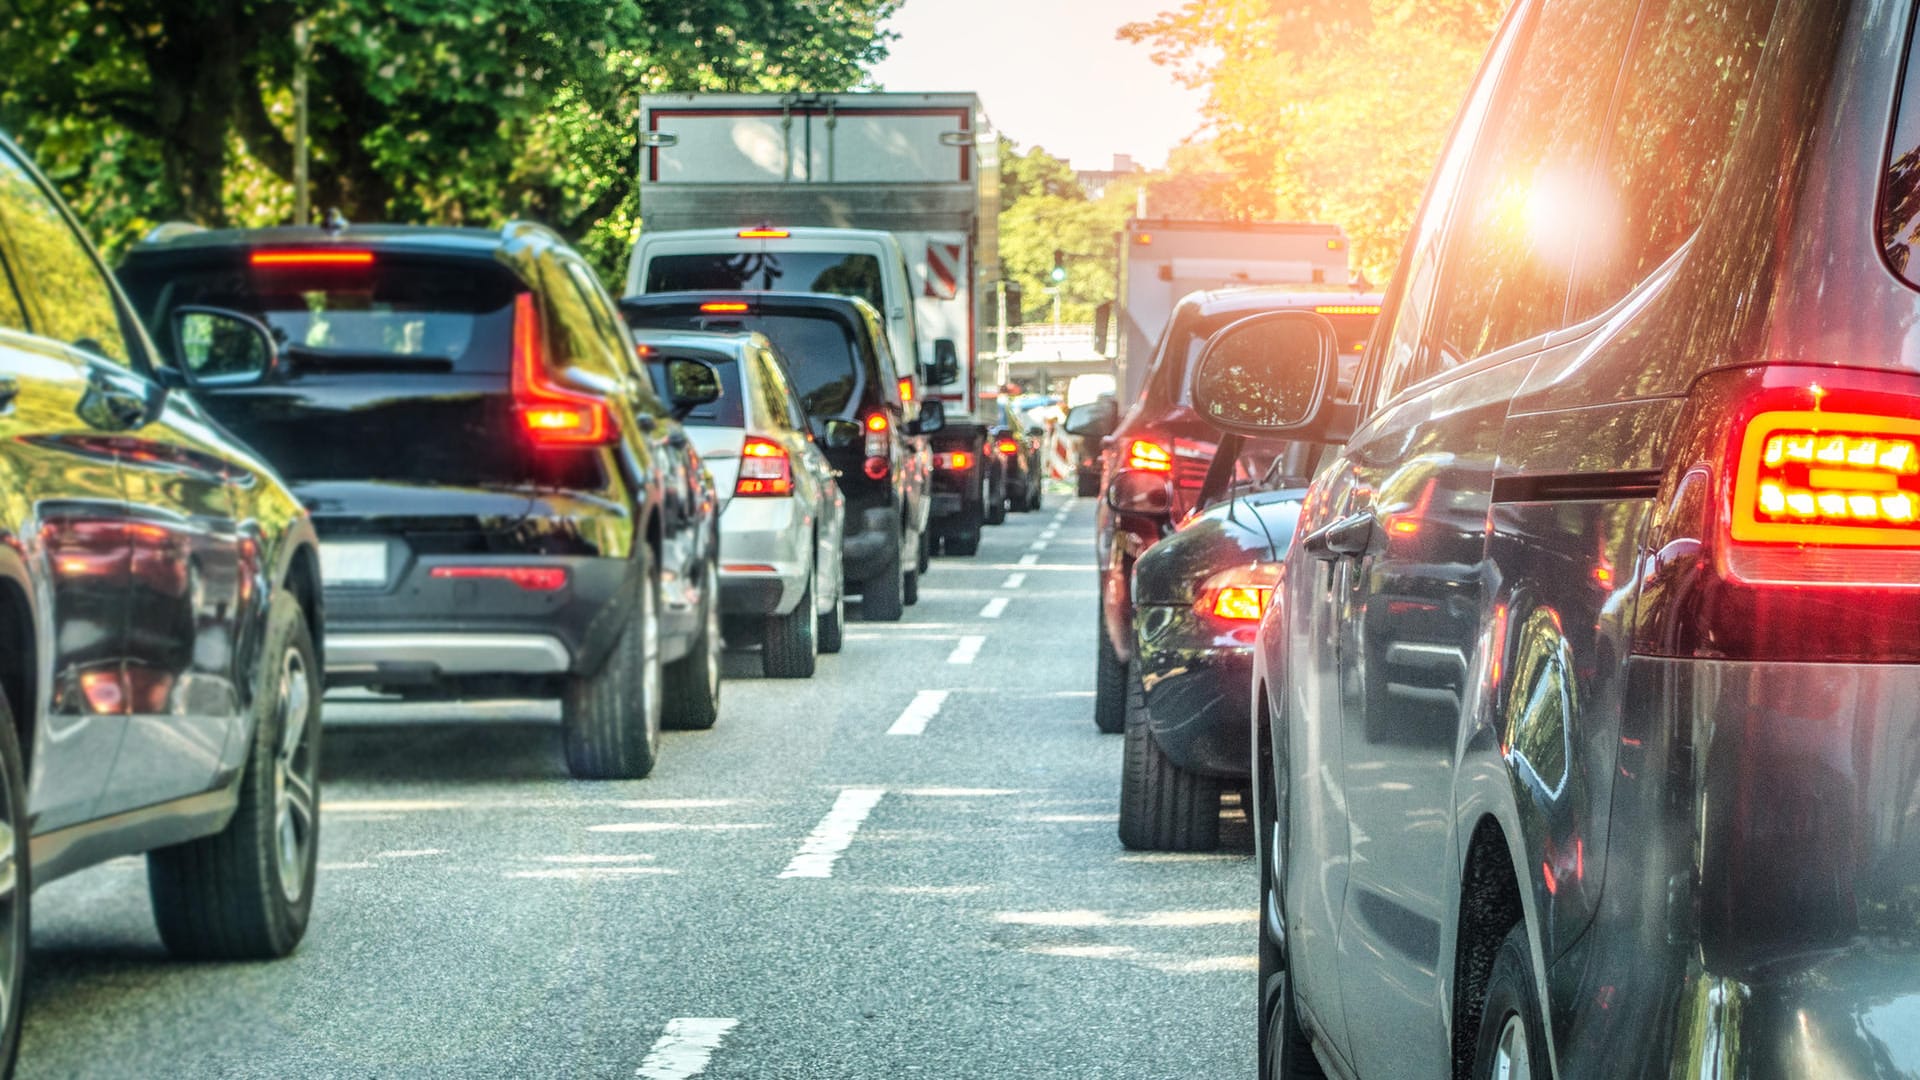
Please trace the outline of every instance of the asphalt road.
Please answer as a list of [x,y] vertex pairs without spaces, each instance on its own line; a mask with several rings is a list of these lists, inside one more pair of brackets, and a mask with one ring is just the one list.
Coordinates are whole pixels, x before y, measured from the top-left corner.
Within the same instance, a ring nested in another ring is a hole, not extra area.
[[902,624],[850,624],[846,648],[810,681],[763,681],[753,653],[730,654],[720,722],[710,733],[669,733],[655,776],[640,782],[582,783],[566,777],[553,709],[537,703],[453,707],[328,704],[321,867],[312,928],[295,956],[272,964],[180,964],[163,953],[147,909],[144,861],[120,860],[38,891],[21,1076],[781,1077],[1237,1077],[1253,1070],[1255,884],[1246,825],[1234,816],[1221,855],[1129,855],[1114,838],[1120,743],[1091,725],[1092,633],[1091,504],[1054,496],[1047,509],[990,530],[976,559],[938,559]]

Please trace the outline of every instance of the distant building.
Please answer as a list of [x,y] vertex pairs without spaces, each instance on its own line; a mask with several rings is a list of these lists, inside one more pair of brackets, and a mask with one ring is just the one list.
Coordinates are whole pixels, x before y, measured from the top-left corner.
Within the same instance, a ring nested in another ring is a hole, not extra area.
[[1114,154],[1112,168],[1107,170],[1076,170],[1076,175],[1088,199],[1096,201],[1102,198],[1108,187],[1117,181],[1146,175],[1146,171],[1136,164],[1129,154]]

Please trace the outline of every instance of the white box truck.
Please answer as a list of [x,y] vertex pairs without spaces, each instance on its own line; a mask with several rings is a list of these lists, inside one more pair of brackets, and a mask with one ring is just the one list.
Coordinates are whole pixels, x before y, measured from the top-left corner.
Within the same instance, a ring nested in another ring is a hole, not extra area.
[[882,310],[896,352],[911,359],[923,395],[944,405],[948,428],[933,437],[932,537],[955,553],[972,553],[985,514],[987,427],[977,421],[981,398],[976,375],[993,282],[998,279],[997,228],[999,166],[995,136],[975,94],[859,93],[801,95],[703,93],[643,95],[639,120],[641,233],[628,269],[628,293],[691,289],[753,289],[831,292],[865,297]]

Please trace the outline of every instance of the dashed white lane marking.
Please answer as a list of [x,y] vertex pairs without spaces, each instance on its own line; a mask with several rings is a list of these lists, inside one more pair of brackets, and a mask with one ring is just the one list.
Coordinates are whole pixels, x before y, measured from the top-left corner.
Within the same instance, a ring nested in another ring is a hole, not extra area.
[[986,640],[985,635],[967,635],[961,637],[948,657],[948,664],[970,664],[974,662]]
[[641,876],[669,876],[679,873],[674,869],[652,866],[618,865],[582,865],[556,867],[534,870],[508,872],[502,875],[507,879],[592,880],[611,880]]
[[996,597],[989,600],[980,613],[980,617],[984,619],[997,619],[1003,614],[1009,603],[1009,599],[1005,597]]
[[542,856],[542,861],[551,863],[572,864],[610,864],[647,861],[652,861],[657,857],[652,854],[571,854]]
[[389,850],[378,853],[377,858],[395,859],[427,857],[447,854],[446,849],[405,849],[403,850]]
[[945,690],[921,690],[885,733],[889,735],[919,735],[923,733],[928,723],[939,711],[951,691]]
[[1018,589],[1022,587],[1026,581],[1027,575],[1023,572],[1016,572],[1008,575],[1001,587],[1007,589]]
[[1029,550],[1035,552],[1044,552],[1049,545],[1046,539],[1036,540],[1036,541],[1029,545]]
[[764,823],[689,823],[654,821],[643,821],[593,825],[587,827],[589,832],[618,833],[638,833],[680,831],[708,831],[712,832],[763,829],[771,827]]
[[687,1080],[702,1073],[725,1036],[738,1026],[739,1020],[731,1018],[674,1018],[668,1022],[662,1036],[655,1042],[634,1075],[641,1080]]
[[780,874],[780,878],[828,878],[839,856],[849,847],[856,832],[885,793],[884,788],[844,788],[827,814],[803,842],[799,852]]
[[1039,558],[1037,554],[1027,554],[1021,556],[1018,561],[1018,565],[1025,568],[1038,566]]

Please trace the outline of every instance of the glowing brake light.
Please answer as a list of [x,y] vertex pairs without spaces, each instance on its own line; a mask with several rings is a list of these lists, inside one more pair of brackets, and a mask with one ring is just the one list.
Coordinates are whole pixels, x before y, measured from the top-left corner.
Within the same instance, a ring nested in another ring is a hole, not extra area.
[[700,305],[700,312],[711,314],[737,314],[746,313],[749,309],[749,304],[742,302],[708,302]]
[[743,444],[741,460],[735,491],[736,496],[753,497],[790,495],[793,489],[790,458],[786,450],[777,443],[757,436],[748,436]]
[[961,471],[971,468],[974,463],[973,455],[964,451],[955,451],[935,455],[935,467],[942,470]]
[[279,251],[265,250],[252,252],[249,257],[250,266],[259,267],[326,267],[371,266],[375,258],[371,251],[317,251],[309,250]]
[[866,418],[865,425],[867,430],[871,432],[884,432],[888,430],[890,425],[888,417],[882,413],[875,413]]
[[786,230],[767,228],[751,228],[738,231],[737,237],[744,239],[785,239],[790,237],[790,232]]
[[499,580],[509,582],[526,591],[545,592],[556,591],[566,586],[569,574],[565,567],[500,566],[490,565],[435,566],[430,572],[430,577],[436,579],[470,580],[479,579]]
[[914,380],[910,377],[900,377],[897,382],[899,394],[904,404],[911,405],[915,396]]
[[1276,563],[1255,563],[1221,571],[1209,577],[1199,589],[1194,607],[1203,614],[1231,622],[1257,622],[1270,602],[1280,574],[1280,565]]
[[616,437],[613,419],[604,402],[592,395],[553,384],[545,368],[543,328],[531,293],[522,293],[515,297],[512,345],[512,392],[521,425],[535,447],[552,448],[603,446]]
[[1127,468],[1144,471],[1157,472],[1170,472],[1172,468],[1172,455],[1165,447],[1150,441],[1137,439],[1132,441],[1128,449]]
[[1763,412],[1749,419],[1742,439],[1733,497],[1731,537],[1738,542],[1837,545],[1860,547],[1920,547],[1920,421],[1864,414],[1796,410]]
[[1352,305],[1318,305],[1314,307],[1315,313],[1323,315],[1379,315],[1381,308],[1378,304],[1368,305],[1354,304]]
[[1000,453],[1004,455],[1012,455],[1018,453],[1020,447],[1016,440],[1009,438],[1004,438],[997,441],[995,449]]

